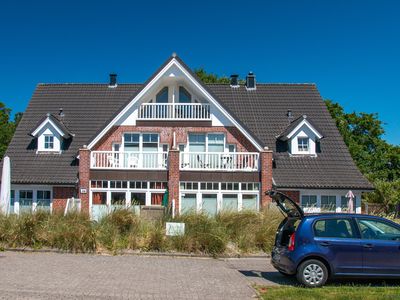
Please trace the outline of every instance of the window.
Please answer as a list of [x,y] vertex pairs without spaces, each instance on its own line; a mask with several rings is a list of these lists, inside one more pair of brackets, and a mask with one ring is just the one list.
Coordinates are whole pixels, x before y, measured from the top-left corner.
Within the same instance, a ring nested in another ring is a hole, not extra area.
[[179,143],[178,148],[180,152],[184,152],[185,150],[185,145],[184,144],[180,144]]
[[131,193],[131,204],[134,205],[146,205],[146,194],[144,193]]
[[50,150],[54,149],[54,136],[52,135],[45,135],[44,138],[44,148],[48,150]]
[[242,209],[245,210],[257,210],[257,195],[248,195],[244,194],[242,197]]
[[298,137],[298,151],[301,152],[308,152],[309,150],[309,138],[305,137]]
[[147,182],[143,181],[131,181],[130,184],[130,188],[133,189],[147,189]]
[[389,240],[400,241],[400,227],[396,227],[396,226],[380,220],[364,219],[361,218],[357,220],[361,233],[363,239]]
[[111,205],[118,205],[120,206],[125,205],[126,197],[126,193],[124,192],[111,192]]
[[197,204],[196,194],[188,194],[184,193],[186,194],[182,194],[181,199],[181,205],[182,205],[181,209],[182,213],[186,213],[195,212],[197,209]]
[[191,103],[191,96],[189,92],[183,87],[179,87],[179,102],[182,103]]
[[319,220],[315,222],[314,228],[314,232],[316,237],[342,238],[355,238],[354,227],[353,229],[352,221],[348,219],[326,219],[322,220]]
[[301,198],[301,206],[304,207],[316,207],[317,205],[317,196],[315,195],[303,195]]
[[168,103],[168,87],[164,87],[156,96],[156,103]]
[[217,194],[203,194],[202,197],[202,208],[203,212],[209,215],[216,215],[217,211]]
[[113,151],[118,152],[120,151],[120,144],[118,143],[113,143],[112,148]]
[[11,190],[10,199],[10,206],[13,206],[15,201],[15,191],[13,190]]
[[127,182],[125,181],[110,181],[110,188],[127,188]]
[[336,196],[328,196],[322,195],[321,198],[321,209],[327,211],[335,211],[336,209]]
[[33,191],[31,190],[21,190],[20,193],[20,206],[32,206],[33,196]]
[[236,152],[236,145],[234,144],[229,144],[228,147],[228,151],[231,152]]
[[167,189],[167,182],[150,182],[150,189]]
[[156,133],[146,133],[144,134],[143,135],[143,151],[146,152],[157,152],[158,150],[158,141],[159,135]]
[[92,204],[95,205],[106,205],[107,203],[107,193],[105,192],[93,192],[92,195]]
[[108,181],[91,181],[91,188],[108,188]]
[[124,150],[127,151],[134,151],[138,152],[139,151],[140,139],[140,135],[137,133],[125,133],[124,136]]
[[236,194],[223,194],[222,197],[222,210],[227,211],[237,212],[238,210],[238,195]]
[[242,183],[241,185],[241,189],[244,190],[251,190],[258,191],[259,189],[259,184],[257,183]]
[[37,207],[51,208],[50,207],[51,197],[51,193],[50,191],[46,191],[38,190],[37,193]]
[[225,135],[223,134],[208,134],[208,152],[224,152],[224,145]]
[[203,190],[219,190],[219,183],[215,182],[214,183],[210,182],[202,182],[200,185],[200,189]]
[[206,142],[205,134],[201,134],[189,133],[189,152],[204,152],[206,151],[205,140]]

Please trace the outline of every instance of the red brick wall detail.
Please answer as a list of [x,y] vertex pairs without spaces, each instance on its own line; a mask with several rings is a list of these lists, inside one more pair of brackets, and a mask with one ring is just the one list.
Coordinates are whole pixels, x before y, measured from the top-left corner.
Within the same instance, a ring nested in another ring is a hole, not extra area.
[[186,144],[188,133],[193,133],[222,132],[226,134],[226,142],[229,144],[236,144],[237,150],[239,152],[257,152],[256,148],[251,143],[236,127],[167,127],[133,126],[113,126],[110,130],[95,146],[92,150],[103,151],[112,151],[112,143],[122,143],[123,133],[128,132],[154,132],[160,134],[160,143],[165,144],[169,144],[171,149],[173,142],[173,132],[176,132],[176,144]]
[[260,194],[261,204],[261,208],[265,207],[271,202],[271,198],[264,193],[272,188],[272,151],[270,150],[263,150],[260,154],[261,180]]
[[168,178],[169,204],[171,204],[173,199],[175,202],[175,213],[178,214],[179,210],[179,182],[180,178],[179,161],[179,150],[173,149],[172,148],[169,152],[169,165]]
[[[90,177],[90,150],[86,149],[80,149],[79,152],[79,197],[81,200],[81,206],[82,212],[90,213],[89,212],[89,183]],[[81,193],[81,188],[86,189],[86,193]]]
[[293,200],[297,203],[299,204],[300,202],[300,191],[290,191],[278,190],[283,193]]
[[66,203],[68,198],[76,197],[76,189],[77,188],[73,187],[54,186],[53,189],[53,199],[52,206],[53,212],[63,212],[65,209]]

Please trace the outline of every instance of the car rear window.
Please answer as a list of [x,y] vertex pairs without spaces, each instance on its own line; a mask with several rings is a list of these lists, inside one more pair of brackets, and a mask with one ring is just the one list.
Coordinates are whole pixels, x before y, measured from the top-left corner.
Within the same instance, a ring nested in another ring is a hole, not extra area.
[[352,225],[352,221],[349,219],[345,219],[336,218],[332,219],[325,219],[316,221],[314,227],[314,233],[315,237],[320,237],[341,238],[356,238],[353,226]]

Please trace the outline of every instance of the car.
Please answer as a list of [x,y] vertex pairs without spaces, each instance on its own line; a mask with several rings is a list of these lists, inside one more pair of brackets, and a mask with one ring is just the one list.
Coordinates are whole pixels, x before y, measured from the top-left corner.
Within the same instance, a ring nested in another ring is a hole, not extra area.
[[280,273],[286,276],[296,276],[298,281],[306,287],[319,287],[325,284],[328,279],[340,277],[351,277],[400,278],[400,225],[381,217],[362,214],[346,213],[329,213],[305,214],[299,205],[288,196],[278,191],[272,190],[267,193],[281,210],[285,217],[278,227],[274,245],[271,256],[271,263]]

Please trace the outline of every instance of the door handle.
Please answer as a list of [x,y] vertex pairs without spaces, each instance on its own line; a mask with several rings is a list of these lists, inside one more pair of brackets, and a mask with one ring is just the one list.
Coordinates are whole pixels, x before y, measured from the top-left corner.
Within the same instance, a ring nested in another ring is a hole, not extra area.
[[327,242],[320,242],[320,245],[324,247],[327,247],[331,245],[331,243]]
[[363,247],[367,249],[369,249],[373,248],[373,245],[371,244],[364,244]]

